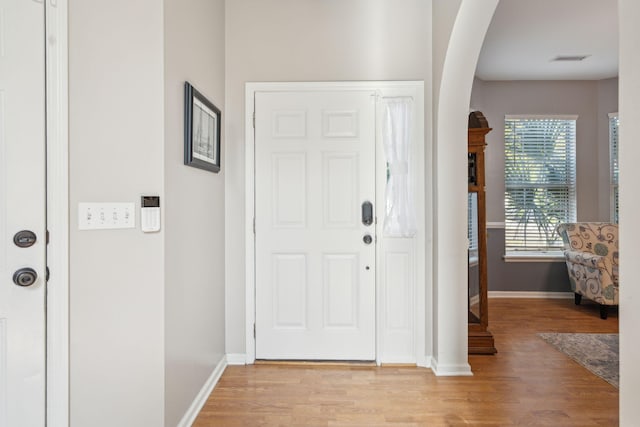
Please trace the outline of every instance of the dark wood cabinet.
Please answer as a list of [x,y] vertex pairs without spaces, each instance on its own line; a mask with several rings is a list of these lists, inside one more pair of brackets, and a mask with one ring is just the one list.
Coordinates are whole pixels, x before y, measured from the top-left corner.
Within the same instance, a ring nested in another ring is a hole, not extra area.
[[482,113],[474,112],[470,115],[468,135],[468,218],[469,249],[468,310],[468,348],[469,354],[496,354],[496,350],[493,336],[488,329],[488,299],[486,207],[485,170],[485,159],[486,135],[491,131]]

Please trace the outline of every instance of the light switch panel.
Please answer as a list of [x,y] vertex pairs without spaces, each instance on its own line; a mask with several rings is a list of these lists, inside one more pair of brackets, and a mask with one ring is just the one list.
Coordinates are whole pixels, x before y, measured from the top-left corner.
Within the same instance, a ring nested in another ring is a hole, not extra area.
[[78,208],[78,226],[79,230],[105,229],[120,229],[135,228],[135,203],[90,203],[80,202]]

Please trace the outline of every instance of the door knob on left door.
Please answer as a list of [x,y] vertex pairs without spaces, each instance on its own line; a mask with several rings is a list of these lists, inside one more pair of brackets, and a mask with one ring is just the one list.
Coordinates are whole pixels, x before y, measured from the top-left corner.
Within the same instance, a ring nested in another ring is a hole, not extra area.
[[22,268],[16,271],[13,276],[13,280],[16,285],[23,287],[27,287],[33,285],[36,281],[38,277],[36,271],[31,268]]

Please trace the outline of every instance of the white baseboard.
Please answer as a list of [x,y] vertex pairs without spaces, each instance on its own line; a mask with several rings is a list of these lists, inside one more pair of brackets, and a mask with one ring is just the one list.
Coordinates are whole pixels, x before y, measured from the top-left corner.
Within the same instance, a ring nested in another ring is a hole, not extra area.
[[228,365],[226,356],[224,356],[215,368],[203,386],[198,394],[181,420],[176,427],[190,427],[194,422],[223,373],[227,366]]
[[418,357],[416,361],[416,365],[419,367],[427,368],[431,368],[431,363],[432,357],[430,356],[425,356],[421,357]]
[[247,358],[246,354],[242,353],[230,353],[232,354],[227,354],[226,357],[228,365],[245,365],[247,364],[246,359]]
[[531,291],[488,291],[488,298],[525,298],[548,299],[570,299],[574,298],[574,292],[553,292]]
[[431,359],[431,368],[433,372],[436,376],[473,376],[470,365],[468,363],[460,364],[438,364],[437,360],[433,356]]
[[417,361],[412,357],[404,357],[400,356],[398,357],[385,357],[384,359],[376,360],[376,364],[379,366],[384,365],[409,365],[413,364],[418,365]]

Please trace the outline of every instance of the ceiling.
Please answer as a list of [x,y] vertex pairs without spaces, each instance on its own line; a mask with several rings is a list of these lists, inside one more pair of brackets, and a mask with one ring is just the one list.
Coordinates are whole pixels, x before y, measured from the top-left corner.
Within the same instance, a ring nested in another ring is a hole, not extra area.
[[[618,73],[618,31],[617,0],[501,0],[498,5],[484,42],[475,75],[482,80],[594,80],[616,77]],[[589,55],[586,59],[579,61],[552,61],[559,56],[573,56],[576,55]]]

